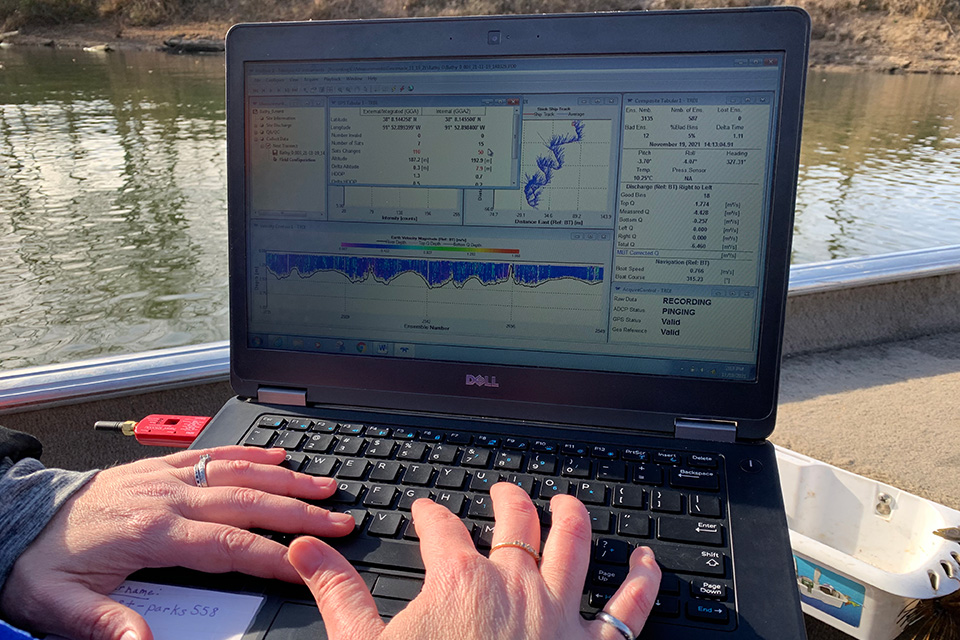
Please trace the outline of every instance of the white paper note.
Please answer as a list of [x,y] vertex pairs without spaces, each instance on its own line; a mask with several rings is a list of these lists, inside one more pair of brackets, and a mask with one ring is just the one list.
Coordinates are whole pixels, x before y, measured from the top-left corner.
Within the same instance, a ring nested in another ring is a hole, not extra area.
[[238,640],[248,628],[263,602],[264,597],[132,581],[125,581],[109,597],[132,609],[144,617],[153,632],[155,640]]

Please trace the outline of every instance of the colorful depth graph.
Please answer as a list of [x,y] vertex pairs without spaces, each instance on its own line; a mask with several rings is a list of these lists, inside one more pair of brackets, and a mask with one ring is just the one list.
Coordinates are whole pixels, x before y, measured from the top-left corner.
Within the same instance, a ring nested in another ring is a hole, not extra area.
[[399,330],[431,320],[431,324],[449,327],[452,333],[497,335],[506,327],[517,337],[534,337],[575,327],[578,334],[587,326],[606,326],[603,297],[604,265],[589,264],[549,264],[495,259],[495,255],[516,256],[519,250],[433,246],[345,243],[341,247],[352,250],[388,249],[435,253],[467,253],[484,258],[467,259],[376,255],[355,255],[270,251],[265,251],[265,297],[271,310],[328,328],[339,326],[384,331]]

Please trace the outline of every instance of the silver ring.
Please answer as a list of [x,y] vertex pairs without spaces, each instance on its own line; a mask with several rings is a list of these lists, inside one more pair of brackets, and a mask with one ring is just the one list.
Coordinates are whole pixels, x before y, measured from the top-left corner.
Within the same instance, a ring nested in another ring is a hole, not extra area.
[[208,487],[206,472],[206,464],[211,458],[211,454],[203,454],[193,468],[195,480],[197,487]]
[[626,624],[617,618],[604,611],[599,611],[594,618],[611,625],[627,640],[636,640],[636,636]]

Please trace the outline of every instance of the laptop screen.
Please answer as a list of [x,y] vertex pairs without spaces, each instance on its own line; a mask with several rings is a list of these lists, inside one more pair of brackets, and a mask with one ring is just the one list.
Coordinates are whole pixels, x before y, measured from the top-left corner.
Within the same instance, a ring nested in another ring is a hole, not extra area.
[[356,357],[480,363],[751,381],[757,376],[760,306],[783,58],[778,51],[725,54],[479,57],[442,59],[245,62],[244,79],[248,309],[246,345],[254,349],[350,354]]

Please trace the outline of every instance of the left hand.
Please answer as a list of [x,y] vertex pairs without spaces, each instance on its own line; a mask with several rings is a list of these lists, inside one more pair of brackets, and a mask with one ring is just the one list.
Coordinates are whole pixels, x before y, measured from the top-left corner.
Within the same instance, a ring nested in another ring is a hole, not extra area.
[[[344,536],[354,529],[354,518],[312,506],[296,498],[321,501],[336,492],[334,479],[309,477],[278,466],[286,451],[234,446],[205,450],[191,450],[103,470],[68,500],[40,534],[18,559],[0,595],[0,610],[6,620],[34,632],[52,633],[80,640],[151,640],[153,634],[141,616],[107,597],[130,574],[141,568],[179,566],[214,573],[234,571],[299,583],[299,576],[289,563],[286,547],[244,529],[261,528],[290,533],[308,533],[320,536]],[[212,455],[205,468],[209,487],[196,487],[193,468],[203,453]]]

